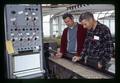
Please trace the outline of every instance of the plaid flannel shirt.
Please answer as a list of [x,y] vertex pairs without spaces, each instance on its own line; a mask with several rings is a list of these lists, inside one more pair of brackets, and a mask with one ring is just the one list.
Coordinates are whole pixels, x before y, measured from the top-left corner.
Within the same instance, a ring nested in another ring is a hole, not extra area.
[[87,31],[87,35],[84,43],[84,48],[82,52],[81,51],[81,56],[88,56],[97,57],[95,56],[99,57],[99,61],[101,64],[105,64],[110,61],[111,57],[113,54],[113,47],[114,49],[112,38],[110,31],[108,27],[102,24],[97,21],[97,25],[95,29],[94,30],[92,29]]

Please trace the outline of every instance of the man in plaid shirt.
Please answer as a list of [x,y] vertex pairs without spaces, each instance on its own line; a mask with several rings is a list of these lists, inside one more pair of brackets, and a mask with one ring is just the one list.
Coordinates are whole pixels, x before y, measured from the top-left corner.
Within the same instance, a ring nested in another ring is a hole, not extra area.
[[88,30],[87,33],[86,40],[85,38],[84,48],[80,55],[80,56],[84,58],[84,61],[87,65],[87,61],[86,59],[87,57],[91,57],[95,59],[94,57],[98,57],[97,63],[97,67],[98,69],[105,68],[107,63],[109,62],[113,54],[113,43],[111,34],[109,28],[103,24],[102,24],[94,19],[94,17],[92,13],[90,12],[84,12],[86,13],[82,13],[79,18],[80,23],[84,26],[83,27],[87,29]]

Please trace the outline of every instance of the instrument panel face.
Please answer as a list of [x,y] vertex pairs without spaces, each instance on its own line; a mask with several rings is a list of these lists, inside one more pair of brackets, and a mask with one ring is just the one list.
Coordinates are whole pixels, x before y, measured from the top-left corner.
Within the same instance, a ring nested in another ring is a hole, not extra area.
[[[5,40],[9,42],[10,40],[10,47],[9,44],[6,44],[6,47],[9,47],[15,49],[13,50],[15,51],[10,54],[7,48],[8,53],[6,52],[7,71],[7,73],[8,78],[17,78],[15,77],[22,78],[33,78],[36,76],[43,76],[43,73],[45,73],[45,71],[43,67],[43,44],[42,40],[43,36],[42,25],[42,9],[40,4],[6,4],[4,8],[4,13],[5,31]],[[11,44],[12,42],[12,46]],[[11,50],[10,48],[9,50]],[[12,56],[13,55],[15,56]]]
[[17,4],[19,5],[6,5],[5,9],[6,23],[6,29],[7,35],[6,33],[7,39],[7,40],[11,40],[13,43],[14,48],[15,52],[23,51],[27,51],[32,50],[33,52],[37,52],[40,51],[42,42],[42,23],[41,6],[39,5],[21,5]]

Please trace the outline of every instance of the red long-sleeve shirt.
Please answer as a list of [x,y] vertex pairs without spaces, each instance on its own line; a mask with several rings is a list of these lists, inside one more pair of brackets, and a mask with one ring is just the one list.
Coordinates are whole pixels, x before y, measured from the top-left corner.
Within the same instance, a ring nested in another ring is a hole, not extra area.
[[[77,32],[77,51],[76,55],[79,56],[80,56],[80,54],[83,48],[84,42],[86,35],[87,30],[83,28],[83,26],[79,24],[78,23]],[[64,29],[61,39],[61,43],[60,52],[64,54],[63,55],[67,52],[67,44],[68,42],[67,37],[68,27]]]

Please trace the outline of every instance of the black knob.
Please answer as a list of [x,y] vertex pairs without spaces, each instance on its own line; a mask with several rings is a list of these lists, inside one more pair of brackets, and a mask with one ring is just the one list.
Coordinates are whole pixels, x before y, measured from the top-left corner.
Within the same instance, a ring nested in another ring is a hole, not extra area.
[[11,11],[12,15],[13,14],[17,13],[15,11]]
[[28,41],[30,41],[30,38],[28,38]]
[[39,30],[39,28],[36,29]]
[[36,40],[37,40],[36,36],[35,39]]
[[33,28],[30,28],[30,32],[32,29]]
[[24,27],[23,30],[24,31],[25,31]]
[[22,39],[21,37],[20,41],[24,40]]
[[36,19],[37,18],[32,19],[35,21]]
[[38,11],[38,8],[36,8],[36,11]]
[[15,31],[17,31],[17,28],[15,28]]
[[15,40],[13,37],[12,41],[14,42]]
[[26,20],[28,21],[29,19],[27,16]]
[[31,8],[28,8],[28,10],[31,10]]

